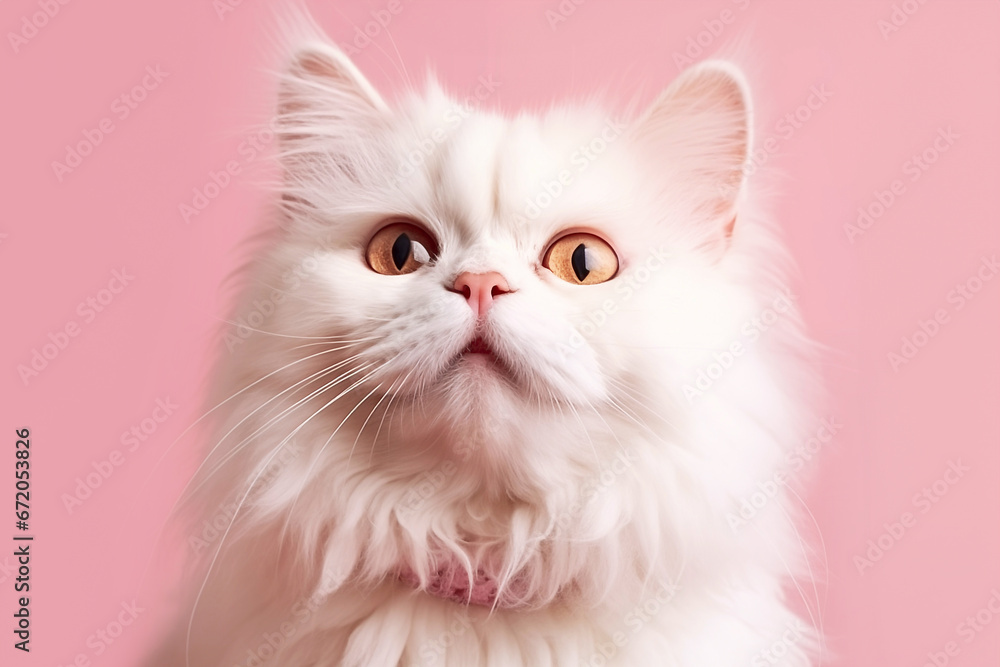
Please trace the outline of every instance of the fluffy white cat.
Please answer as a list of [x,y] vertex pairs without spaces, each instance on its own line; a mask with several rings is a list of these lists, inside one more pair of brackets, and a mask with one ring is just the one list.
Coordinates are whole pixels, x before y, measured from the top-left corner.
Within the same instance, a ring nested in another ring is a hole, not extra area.
[[177,629],[155,664],[200,667],[628,666],[722,667],[811,664],[819,636],[785,602],[791,576],[801,576],[807,555],[794,529],[788,477],[793,451],[816,427],[811,351],[783,277],[787,262],[746,182],[753,122],[748,89],[740,70],[723,61],[704,62],[683,73],[645,110],[620,119],[590,105],[559,107],[538,115],[488,112],[451,100],[435,83],[397,104],[387,104],[336,46],[317,33],[299,31],[280,82],[276,125],[283,181],[270,244],[253,266],[218,375],[213,445],[191,487],[198,525],[216,525],[218,536],[193,533],[201,553]]

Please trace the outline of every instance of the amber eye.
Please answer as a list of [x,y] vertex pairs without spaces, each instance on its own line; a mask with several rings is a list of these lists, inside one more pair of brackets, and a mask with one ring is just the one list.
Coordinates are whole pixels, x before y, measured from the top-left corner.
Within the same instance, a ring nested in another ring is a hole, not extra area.
[[432,236],[416,225],[405,222],[395,222],[384,227],[376,233],[369,243],[366,252],[366,258],[370,267],[379,274],[388,275],[400,275],[413,272],[436,257],[438,248]]
[[588,285],[606,282],[615,276],[619,267],[617,255],[611,246],[604,240],[594,235],[586,233],[572,233],[555,240],[548,249],[543,258],[543,265],[562,280],[579,285]]

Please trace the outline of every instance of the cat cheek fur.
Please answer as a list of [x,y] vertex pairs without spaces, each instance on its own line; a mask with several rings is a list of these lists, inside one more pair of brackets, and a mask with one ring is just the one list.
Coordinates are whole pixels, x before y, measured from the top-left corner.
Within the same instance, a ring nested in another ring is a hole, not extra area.
[[[814,421],[811,349],[793,308],[752,340],[743,329],[783,292],[784,252],[741,169],[752,144],[750,97],[742,74],[732,64],[708,61],[685,72],[642,113],[624,122],[593,106],[557,108],[538,117],[463,110],[434,84],[391,107],[307,20],[290,30],[288,65],[278,87],[282,204],[272,242],[256,261],[236,318],[246,318],[278,288],[286,290],[262,325],[221,360],[217,376],[214,438],[189,500],[197,525],[229,506],[229,529],[202,555],[186,616],[156,664],[215,664],[320,665],[552,666],[590,664],[693,667],[746,665],[798,620],[780,594],[786,578],[805,566],[785,487],[780,485],[743,531],[730,525],[741,501],[772,477]],[[621,261],[620,275],[599,286],[564,285],[538,264],[550,240],[573,225],[593,228],[612,240]],[[363,246],[384,219],[402,215],[425,226],[442,248],[436,260],[406,276],[379,276],[365,264]],[[460,272],[499,271],[511,285],[480,323],[452,285]],[[430,593],[445,571],[493,580],[497,608],[466,606]],[[500,367],[464,365],[458,356],[480,330],[501,362]],[[548,205],[525,216],[543,183],[569,165],[575,176]],[[807,667],[818,638],[804,628],[786,655],[787,665]],[[611,127],[617,132],[600,159],[581,158],[578,149]]]

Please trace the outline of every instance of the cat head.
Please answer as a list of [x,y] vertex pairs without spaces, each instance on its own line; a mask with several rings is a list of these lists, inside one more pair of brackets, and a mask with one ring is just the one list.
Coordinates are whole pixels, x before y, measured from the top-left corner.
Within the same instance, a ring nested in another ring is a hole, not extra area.
[[[556,108],[542,115],[502,116],[449,98],[433,81],[424,92],[390,108],[342,52],[324,42],[299,47],[281,83],[278,121],[289,261],[307,251],[321,264],[299,287],[303,301],[294,321],[312,325],[299,333],[366,341],[351,350],[367,368],[365,386],[433,404],[460,424],[519,421],[518,415],[542,407],[590,410],[614,399],[624,388],[669,383],[677,349],[692,344],[708,347],[720,332],[712,301],[729,297],[718,265],[734,233],[750,136],[750,106],[744,80],[735,68],[723,62],[707,62],[684,73],[637,118],[615,118],[595,108]],[[479,96],[502,84],[484,76]]]
[[[738,243],[746,216],[744,172],[752,138],[748,88],[739,70],[726,62],[704,62],[683,73],[641,112],[618,117],[593,105],[556,107],[542,114],[506,115],[450,97],[432,80],[424,91],[389,105],[341,51],[321,38],[298,44],[280,81],[277,127],[281,176],[281,236],[259,275],[262,290],[280,294],[262,334],[243,347],[239,363],[279,378],[275,388],[309,409],[287,429],[318,443],[268,487],[260,504],[284,511],[297,502],[296,519],[363,510],[383,542],[365,547],[373,580],[404,558],[419,581],[427,581],[420,553],[500,545],[502,569],[511,576],[541,551],[529,547],[568,529],[575,541],[604,539],[603,556],[624,563],[621,548],[650,556],[658,549],[662,502],[694,508],[679,498],[699,480],[686,479],[671,457],[690,456],[705,433],[685,392],[701,365],[739,338],[739,327],[754,310],[758,288]],[[610,490],[597,481],[617,461],[623,461],[632,485]],[[566,583],[539,569],[524,590],[547,589],[550,596]],[[616,541],[607,537],[641,515],[645,535]],[[502,83],[485,76],[472,97],[489,98]],[[257,461],[274,455],[271,438]]]

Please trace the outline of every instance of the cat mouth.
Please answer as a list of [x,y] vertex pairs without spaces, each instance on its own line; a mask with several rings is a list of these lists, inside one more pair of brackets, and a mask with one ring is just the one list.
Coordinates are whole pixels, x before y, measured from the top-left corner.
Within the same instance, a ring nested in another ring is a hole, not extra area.
[[495,370],[506,376],[510,376],[510,370],[505,361],[482,336],[476,335],[458,355],[456,361],[461,362],[466,366],[485,367]]
[[483,336],[477,334],[468,343],[452,360],[451,368],[462,368],[472,371],[489,371],[509,381],[513,381],[513,374],[507,362]]
[[496,356],[489,344],[480,336],[476,336],[465,348],[462,353],[463,356],[468,355],[480,355],[478,354]]
[[510,383],[514,382],[514,374],[508,362],[487,340],[484,336],[476,334],[464,347],[458,351],[447,366],[447,371],[470,372],[478,376],[491,376],[498,379],[502,379]]

